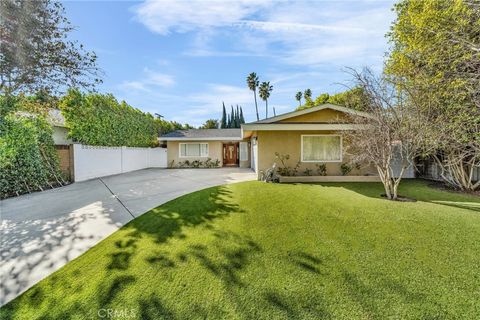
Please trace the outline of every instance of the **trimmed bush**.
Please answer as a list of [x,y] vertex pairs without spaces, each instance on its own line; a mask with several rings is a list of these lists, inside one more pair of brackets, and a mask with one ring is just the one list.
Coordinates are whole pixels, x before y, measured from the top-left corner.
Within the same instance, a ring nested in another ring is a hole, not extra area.
[[19,113],[11,113],[1,118],[0,130],[2,133],[0,136],[0,198],[5,198],[9,196],[35,191],[42,190],[47,187],[52,187],[64,184],[63,180],[59,171],[58,158],[53,145],[52,133],[52,129],[43,116],[37,115],[23,115]]
[[66,123],[70,130],[69,136],[75,141],[88,145],[117,146],[142,147],[152,147],[158,145],[158,127],[152,115],[143,112],[129,105],[123,101],[119,103],[112,94],[85,93],[72,89],[67,94],[62,100],[60,104],[60,108],[66,120]]

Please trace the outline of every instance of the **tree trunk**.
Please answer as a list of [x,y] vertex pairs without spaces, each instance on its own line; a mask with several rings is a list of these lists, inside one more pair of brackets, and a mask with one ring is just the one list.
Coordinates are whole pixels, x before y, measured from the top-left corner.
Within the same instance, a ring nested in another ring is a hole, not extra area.
[[259,121],[259,115],[257,102],[256,95],[256,90],[252,90],[254,91],[254,98],[255,102],[256,112],[257,121]]
[[268,100],[265,100],[266,104],[266,118],[268,118]]

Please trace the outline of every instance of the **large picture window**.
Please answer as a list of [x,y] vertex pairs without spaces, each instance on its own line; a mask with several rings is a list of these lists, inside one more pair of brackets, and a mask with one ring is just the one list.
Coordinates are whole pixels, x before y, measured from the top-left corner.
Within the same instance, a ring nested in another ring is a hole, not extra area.
[[302,135],[301,140],[302,138],[301,144],[302,162],[342,162],[342,139],[340,135]]
[[180,143],[180,157],[208,157],[208,143]]

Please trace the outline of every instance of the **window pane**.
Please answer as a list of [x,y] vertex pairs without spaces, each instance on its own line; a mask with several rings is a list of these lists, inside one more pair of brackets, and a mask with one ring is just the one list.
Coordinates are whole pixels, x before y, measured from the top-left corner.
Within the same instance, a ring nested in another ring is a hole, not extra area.
[[340,161],[341,155],[340,136],[304,136],[302,140],[303,146],[303,161]]
[[208,155],[208,144],[200,144],[201,151],[200,153],[202,157],[207,157]]
[[186,144],[180,144],[181,156],[184,157],[186,156]]
[[206,143],[184,143],[180,144],[180,153],[181,157],[207,157],[208,155],[208,144]]

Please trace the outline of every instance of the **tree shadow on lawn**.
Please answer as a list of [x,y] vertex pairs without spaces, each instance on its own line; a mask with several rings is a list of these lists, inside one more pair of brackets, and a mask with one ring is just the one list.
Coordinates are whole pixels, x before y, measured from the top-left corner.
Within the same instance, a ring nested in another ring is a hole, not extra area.
[[[100,306],[108,305],[125,289],[139,283],[131,273],[133,270],[132,262],[140,249],[138,241],[146,236],[153,237],[156,244],[162,244],[173,238],[186,238],[181,229],[203,225],[208,226],[213,220],[225,218],[229,215],[242,212],[241,208],[236,204],[228,187],[220,186],[202,190],[182,197],[180,202],[178,198],[148,212],[124,226],[117,232],[123,232],[127,235],[116,241],[111,241],[107,238],[96,246],[104,246],[101,252],[105,252],[110,261],[106,265],[108,272],[116,272],[115,277],[109,277],[99,280],[96,291],[99,296],[96,298]],[[26,304],[38,308],[47,306],[44,314],[39,313],[38,317],[50,318],[57,313],[53,312],[63,307],[62,314],[67,318],[77,315],[80,309],[75,310],[65,305],[60,307],[56,300],[62,293],[80,297],[83,291],[83,286],[72,292],[71,286],[65,287],[73,277],[89,277],[95,280],[96,274],[87,275],[88,265],[97,261],[90,254],[100,254],[89,251],[76,259],[85,259],[85,267],[74,270],[62,270],[69,267],[68,264],[3,307],[0,313],[2,319],[14,318],[17,310]],[[148,262],[161,267],[174,267],[175,263],[173,259],[154,251]],[[232,264],[241,263],[242,252],[232,253],[230,259]],[[224,266],[225,277],[235,278],[231,271],[235,266]],[[97,263],[104,263],[100,257]]]
[[[403,180],[400,185],[399,190],[400,195],[415,199],[419,201],[437,204],[480,212],[480,197],[474,195],[455,192],[450,192],[446,190],[442,190],[430,186],[428,181],[418,179],[410,180]],[[329,183],[323,183],[311,184],[314,185],[320,185],[324,187],[330,187],[343,188],[371,198],[387,200],[380,195],[385,193],[383,186],[380,182],[333,182]]]

